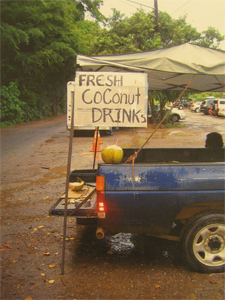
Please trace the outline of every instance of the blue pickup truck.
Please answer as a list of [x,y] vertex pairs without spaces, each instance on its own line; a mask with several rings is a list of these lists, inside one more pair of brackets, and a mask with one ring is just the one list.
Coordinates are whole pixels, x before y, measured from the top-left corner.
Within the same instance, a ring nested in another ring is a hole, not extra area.
[[[224,190],[225,176],[224,149],[178,148],[142,148],[133,166],[124,162],[138,149],[128,148],[124,150],[124,161],[119,164],[111,164],[99,163],[97,170],[74,170],[70,175],[70,181],[76,181],[77,176],[83,179],[89,187],[95,189],[83,200],[75,201],[75,204],[68,204],[68,215],[75,215],[78,224],[96,224],[96,238],[101,239],[106,235],[111,235],[121,232],[141,234],[146,234],[171,240],[180,241],[186,262],[194,270],[207,273],[224,272],[225,266],[225,229],[224,206]],[[63,214],[62,198],[51,208],[50,214]]]

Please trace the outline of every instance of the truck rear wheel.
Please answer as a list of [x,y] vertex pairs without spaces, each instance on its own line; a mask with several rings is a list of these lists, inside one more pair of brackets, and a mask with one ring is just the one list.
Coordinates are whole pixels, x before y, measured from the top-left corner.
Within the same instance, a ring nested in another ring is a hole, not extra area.
[[182,240],[182,244],[185,258],[190,267],[195,270],[206,273],[216,273],[225,271],[225,216],[221,213],[216,213],[214,214],[206,215],[199,218],[190,224],[184,234]]

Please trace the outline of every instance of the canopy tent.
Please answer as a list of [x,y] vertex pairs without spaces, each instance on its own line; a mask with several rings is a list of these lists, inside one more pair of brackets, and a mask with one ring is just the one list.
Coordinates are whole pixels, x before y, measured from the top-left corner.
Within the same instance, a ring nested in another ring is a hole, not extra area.
[[97,56],[93,56],[77,55],[77,64],[81,71],[113,71],[118,72],[122,71],[135,72],[144,72],[148,74],[148,78],[149,90],[173,90],[178,91],[183,90],[194,75],[196,76],[189,86],[187,91],[197,91],[201,92],[205,91],[220,92],[225,91],[225,51],[212,49],[187,43],[169,48],[145,52],[119,55]]

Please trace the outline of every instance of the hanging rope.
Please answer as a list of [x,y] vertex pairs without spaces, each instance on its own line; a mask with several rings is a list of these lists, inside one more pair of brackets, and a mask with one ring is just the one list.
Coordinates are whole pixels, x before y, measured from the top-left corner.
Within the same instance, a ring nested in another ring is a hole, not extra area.
[[135,181],[134,166],[135,159],[136,159],[139,153],[151,138],[155,133],[164,121],[173,108],[177,103],[178,101],[182,96],[193,80],[195,76],[196,75],[194,75],[189,82],[185,88],[176,100],[172,107],[171,108],[166,114],[159,124],[157,126],[154,131],[153,131],[149,137],[139,149],[138,151],[137,151],[128,158],[125,162],[125,163],[129,163],[132,162],[132,169],[133,177],[133,181]]

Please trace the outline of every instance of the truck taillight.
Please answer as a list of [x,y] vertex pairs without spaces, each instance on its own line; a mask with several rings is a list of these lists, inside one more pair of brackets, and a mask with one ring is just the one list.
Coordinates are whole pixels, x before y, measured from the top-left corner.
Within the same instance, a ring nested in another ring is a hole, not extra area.
[[101,212],[105,212],[105,206],[104,202],[99,202],[98,205],[98,211]]
[[99,191],[104,191],[105,189],[105,177],[103,176],[97,176],[96,179],[96,190]]
[[97,192],[97,206],[98,218],[105,218],[106,207],[105,206],[105,193],[103,192]]
[[96,181],[97,199],[97,206],[98,218],[100,219],[104,219],[105,217],[105,213],[106,209],[105,204],[105,177],[103,176],[98,176],[96,177]]

